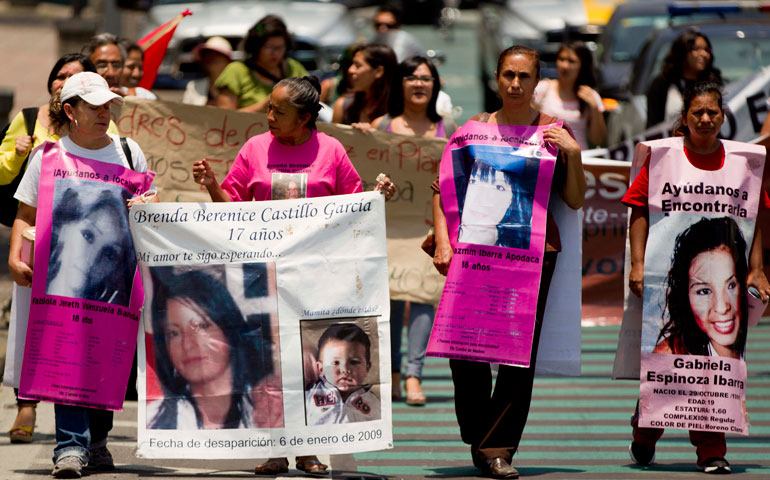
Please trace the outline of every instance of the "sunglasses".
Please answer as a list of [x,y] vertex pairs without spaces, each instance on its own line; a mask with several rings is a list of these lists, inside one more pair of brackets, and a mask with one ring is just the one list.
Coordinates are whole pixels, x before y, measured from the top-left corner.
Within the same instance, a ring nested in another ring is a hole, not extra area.
[[375,22],[374,25],[376,29],[384,28],[387,29],[396,29],[398,25],[393,23],[377,22]]

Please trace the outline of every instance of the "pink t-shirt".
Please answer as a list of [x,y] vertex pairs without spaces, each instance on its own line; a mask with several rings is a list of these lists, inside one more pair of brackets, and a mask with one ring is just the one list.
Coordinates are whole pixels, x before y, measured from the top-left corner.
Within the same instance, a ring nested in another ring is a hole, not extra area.
[[339,141],[315,130],[309,139],[300,146],[287,146],[278,142],[270,131],[250,138],[240,150],[229,172],[221,186],[231,197],[233,201],[256,201],[291,198],[317,197],[342,194],[358,193],[362,191],[361,179],[348,157],[344,148]]

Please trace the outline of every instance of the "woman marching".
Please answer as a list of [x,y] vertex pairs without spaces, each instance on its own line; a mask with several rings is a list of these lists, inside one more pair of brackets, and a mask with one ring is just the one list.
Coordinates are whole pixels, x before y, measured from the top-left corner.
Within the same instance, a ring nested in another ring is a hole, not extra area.
[[[306,197],[315,197],[356,193],[363,191],[361,180],[339,141],[318,131],[316,127],[316,119],[321,107],[319,102],[320,84],[315,77],[306,76],[301,78],[290,78],[279,81],[268,98],[267,109],[268,132],[251,138],[241,149],[225,179],[219,184],[207,160],[196,161],[193,167],[194,181],[206,187],[213,201],[262,201],[282,197],[286,189],[284,177],[291,176],[301,184],[306,185]],[[271,458],[255,468],[255,474],[274,475],[288,472],[288,460],[284,458]],[[299,470],[316,474],[328,473],[328,466],[321,463],[316,456],[297,456],[296,466]],[[387,201],[395,192],[395,186],[386,178],[377,183],[374,190],[383,191]]]
[[[51,125],[56,131],[69,133],[58,141],[62,151],[80,157],[123,166],[141,172],[147,171],[147,163],[139,146],[130,139],[126,142],[131,155],[129,160],[118,136],[107,133],[110,122],[110,103],[123,104],[122,98],[111,90],[105,80],[95,72],[80,72],[65,80],[60,94],[52,99],[49,115]],[[93,469],[114,470],[114,463],[107,446],[107,436],[112,427],[113,412],[94,408],[55,404],[56,444],[54,451],[54,463],[53,476],[57,478],[79,478],[85,463]],[[82,223],[71,241],[78,245],[70,255],[88,251],[82,258],[94,262],[86,267],[90,276],[96,270],[101,271],[101,262],[112,263],[114,276],[120,276],[122,263],[127,262],[126,257],[107,244],[108,236],[112,245],[121,242],[114,239],[116,225],[111,215],[104,216],[101,206],[88,209],[79,209],[81,216],[77,221]],[[9,259],[9,268],[15,283],[24,286],[32,284],[33,269],[21,260],[21,236],[24,229],[35,225],[43,149],[39,148],[32,153],[30,163],[15,195],[21,203],[12,229]],[[77,195],[93,202],[93,192]],[[129,235],[126,222],[122,235],[127,239]],[[127,217],[125,206],[121,215]],[[140,201],[139,196],[129,202]],[[68,228],[62,225],[61,233]],[[102,279],[110,275],[98,276]]]
[[221,108],[251,112],[266,112],[270,91],[282,79],[307,75],[305,68],[297,61],[287,56],[292,47],[292,38],[283,20],[275,15],[267,15],[258,21],[248,32],[243,42],[243,49],[247,55],[246,59],[228,64],[217,79],[214,85],[217,90],[216,105]]
[[[537,301],[535,328],[529,368],[500,365],[493,392],[491,369],[488,363],[451,359],[450,364],[455,390],[455,408],[463,442],[470,444],[474,464],[488,476],[494,478],[518,478],[518,472],[511,464],[511,459],[517,450],[527,418],[531,399],[537,349],[549,287],[561,245],[558,228],[549,211],[545,234],[545,252]],[[531,107],[533,93],[539,80],[540,66],[538,53],[530,48],[516,45],[500,53],[496,74],[498,90],[504,104],[499,111],[477,115],[466,126],[473,126],[473,121],[501,125],[535,126],[556,123],[557,119],[541,113]],[[571,209],[578,209],[583,205],[586,183],[582,167],[580,147],[567,129],[555,126],[544,130],[544,139],[559,149],[553,180],[551,195],[559,195]],[[433,263],[441,274],[447,274],[453,253],[440,196],[438,183],[434,181],[433,212],[437,246]],[[496,238],[490,240],[491,244],[505,244]],[[505,204],[513,203],[508,199]]]
[[660,74],[654,78],[646,94],[647,100],[647,112],[646,127],[650,128],[661,122],[675,119],[680,116],[682,101],[685,90],[696,82],[709,81],[721,86],[723,82],[720,70],[714,66],[713,50],[709,39],[695,29],[688,29],[674,40],[667,55],[663,61]]
[[565,121],[572,130],[578,143],[583,151],[592,145],[596,146],[605,145],[607,130],[603,114],[604,110],[601,97],[595,90],[596,83],[592,53],[582,41],[576,40],[561,44],[557,56],[556,63],[558,74],[557,80],[545,79],[540,82],[535,90],[534,99],[535,106],[544,113],[555,116]]
[[337,99],[333,106],[333,122],[350,125],[358,123],[368,124],[377,118],[387,113],[392,84],[398,64],[395,54],[391,48],[385,45],[373,44],[358,46],[353,52],[352,63],[348,70],[348,77],[350,85],[350,91]]
[[[49,119],[49,102],[38,107],[33,135],[27,135],[24,117],[21,111],[11,122],[0,147],[0,185],[8,185],[20,178],[20,172],[32,149],[48,141],[56,141],[67,134],[67,126],[54,128]],[[48,92],[53,97],[59,95],[64,83],[72,75],[85,71],[96,72],[96,68],[88,58],[81,54],[71,53],[60,57],[51,70],[47,83]],[[37,401],[22,400],[17,398],[18,413],[13,425],[8,432],[12,443],[28,443],[33,441],[36,416]],[[18,296],[24,297],[28,304],[28,291],[21,293],[26,289],[14,288],[13,300],[16,304]],[[18,322],[14,317],[11,322]]]
[[[424,56],[413,56],[400,63],[398,67],[397,81],[391,93],[389,112],[373,121],[372,126],[378,130],[413,136],[448,138],[456,131],[457,127],[452,118],[445,118],[438,114],[436,106],[441,84],[438,72],[434,64]],[[434,317],[433,305],[410,301],[409,311],[406,373],[405,377],[406,403],[411,406],[423,406],[427,401],[421,386],[422,371],[426,349]],[[401,335],[406,307],[406,302],[401,300],[391,300],[391,358],[393,398],[398,401],[401,396]]]
[[[747,310],[746,288],[755,287],[764,301],[770,296],[770,286],[762,268],[761,231],[754,226],[754,233],[747,266],[745,237],[753,231],[741,231],[732,216],[704,215],[676,236],[671,266],[665,278],[665,306],[663,310],[663,325],[652,353],[710,355],[741,359],[746,336]],[[622,201],[632,208],[630,223],[631,268],[628,288],[639,297],[643,295],[645,276],[645,254],[650,224],[649,206],[652,178],[656,182],[677,182],[680,175],[690,172],[687,178],[697,175],[699,179],[726,180],[728,175],[737,176],[729,181],[741,182],[745,172],[750,172],[750,159],[766,155],[762,147],[719,140],[718,135],[725,118],[719,84],[699,81],[685,91],[679,125],[675,132],[680,136],[637,145],[637,161],[645,158],[643,166]],[[689,430],[690,441],[696,448],[698,470],[714,474],[730,473],[730,466],[726,459],[726,442],[724,432]],[[645,466],[654,463],[656,442],[663,435],[663,429],[639,427],[639,403],[632,419],[633,439],[629,449],[632,460],[639,465]],[[763,189],[759,198],[759,210],[770,208],[770,199]]]

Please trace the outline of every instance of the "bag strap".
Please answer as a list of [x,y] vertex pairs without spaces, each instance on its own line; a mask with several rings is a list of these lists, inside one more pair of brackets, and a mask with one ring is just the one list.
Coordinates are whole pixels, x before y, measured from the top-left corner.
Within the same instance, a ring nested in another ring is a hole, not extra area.
[[131,170],[135,170],[133,162],[130,148],[127,141],[126,137],[120,137],[120,142],[128,163]]
[[450,116],[443,117],[445,137],[448,139],[451,137],[458,128],[453,116],[449,115]]
[[379,124],[378,125],[377,129],[381,131],[387,131],[387,130],[391,123],[392,119],[389,113],[385,113],[382,118]]
[[25,123],[28,135],[33,136],[38,113],[38,107],[30,107],[22,109],[22,113]]

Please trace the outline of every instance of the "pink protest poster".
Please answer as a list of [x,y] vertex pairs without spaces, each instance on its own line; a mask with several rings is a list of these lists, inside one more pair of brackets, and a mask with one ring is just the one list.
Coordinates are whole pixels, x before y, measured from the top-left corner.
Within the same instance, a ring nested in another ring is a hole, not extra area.
[[718,170],[701,170],[686,160],[681,137],[645,143],[650,151],[649,176],[649,232],[645,251],[640,383],[640,426],[721,432],[749,435],[745,399],[747,373],[744,358],[748,326],[747,280],[749,271],[748,262],[760,197],[765,151],[763,147],[723,141],[725,156],[723,164]]
[[36,225],[35,259],[29,320],[20,384],[20,397],[64,404],[115,410],[121,410],[134,353],[144,294],[128,226],[127,199],[149,190],[154,172],[139,173],[120,166],[75,156],[65,152],[56,144],[47,144],[44,151],[40,179]]
[[530,359],[544,246],[548,203],[557,150],[543,141],[543,131],[550,126],[505,126],[470,121],[455,134],[445,149],[441,162],[439,179],[442,203],[454,253],[438,308],[427,352],[430,356],[490,362],[528,367]]

